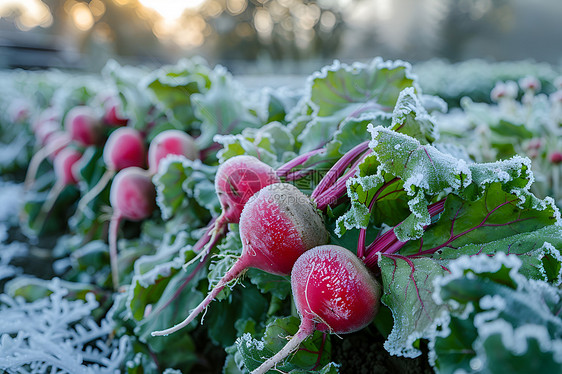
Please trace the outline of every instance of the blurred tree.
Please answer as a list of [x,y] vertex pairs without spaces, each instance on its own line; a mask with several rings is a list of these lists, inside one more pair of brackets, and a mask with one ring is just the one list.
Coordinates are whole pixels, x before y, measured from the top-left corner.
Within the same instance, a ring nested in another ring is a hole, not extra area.
[[207,37],[220,53],[222,59],[235,59],[254,60],[260,57],[267,57],[273,60],[301,60],[331,57],[340,45],[344,25],[342,15],[342,11],[337,2],[294,0],[209,0],[202,6],[201,13],[209,24],[212,30]]

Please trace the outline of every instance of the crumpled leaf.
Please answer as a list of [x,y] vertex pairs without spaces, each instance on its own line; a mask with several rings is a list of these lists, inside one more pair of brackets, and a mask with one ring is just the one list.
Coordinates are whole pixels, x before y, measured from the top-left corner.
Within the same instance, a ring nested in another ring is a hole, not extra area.
[[128,125],[143,132],[153,119],[150,109],[152,105],[149,95],[144,82],[149,73],[144,69],[132,66],[122,66],[114,60],[109,60],[101,71],[106,85],[111,83],[119,94],[121,115],[129,120]]
[[243,100],[244,95],[241,88],[236,85],[231,76],[225,69],[219,66],[212,73],[211,79],[212,83],[208,91],[203,94],[193,94],[191,98],[193,105],[195,117],[201,122],[201,134],[196,140],[199,149],[204,149],[212,144],[214,136],[218,134],[236,134],[249,127],[254,128],[261,126],[262,124],[258,117],[249,109],[245,100]]
[[415,341],[425,336],[424,332],[434,323],[436,318],[445,310],[446,306],[436,304],[432,298],[433,288],[433,281],[443,275],[445,271],[437,262],[427,258],[420,258],[408,259],[407,257],[381,256],[379,259],[384,293],[381,301],[391,309],[394,321],[393,328],[384,345],[385,349],[392,354],[411,358],[419,356],[421,352],[414,345]]
[[199,160],[192,161],[182,156],[172,155],[168,155],[160,164],[158,173],[153,177],[153,181],[156,187],[157,195],[157,203],[160,208],[163,219],[167,220],[179,212],[185,215],[187,210],[197,212],[198,209],[203,208],[213,214],[218,215],[220,212],[220,205],[214,187],[214,178],[216,171],[216,167],[205,165]]
[[[492,183],[500,182],[502,191],[516,195],[515,205],[530,207],[543,210],[552,205],[551,199],[539,200],[529,190],[534,179],[530,167],[530,160],[517,156],[509,160],[480,164],[467,162],[442,152],[429,145],[423,145],[416,139],[379,126],[375,128],[371,126],[369,130],[374,138],[370,144],[373,151],[373,157],[367,158],[360,168],[359,175],[348,182],[348,194],[352,201],[368,207],[375,196],[387,196],[393,200],[403,199],[411,213],[400,226],[394,230],[400,242],[418,238],[423,234],[423,227],[431,223],[427,208],[431,200],[445,193],[453,193],[465,199],[472,201],[479,199]],[[351,210],[340,218],[336,233],[342,235],[347,229],[365,227],[354,225],[354,222],[367,222],[366,209],[355,209],[353,204]],[[388,185],[394,178],[395,182]]]
[[[344,64],[337,61],[311,76],[308,82],[308,99],[301,102],[300,116],[293,114],[295,118],[289,126],[294,129],[302,153],[316,149],[323,146],[330,141],[333,135],[349,122],[366,124],[372,122],[384,122],[392,117],[392,112],[396,105],[402,90],[408,87],[412,88],[412,95],[421,91],[410,72],[410,65],[400,61],[384,61],[380,58],[376,58],[367,64],[357,63],[350,65]],[[346,152],[344,147],[341,152]],[[360,132],[365,135],[364,131]]]
[[295,138],[287,127],[278,122],[272,122],[258,129],[250,128],[244,129],[241,134],[233,135],[218,135],[213,139],[224,147],[218,152],[219,162],[221,163],[230,158],[239,155],[252,155],[268,165],[276,166],[297,156],[294,151],[295,145]]
[[562,305],[562,291],[546,282],[526,279],[519,271],[522,264],[518,256],[501,254],[491,257],[483,254],[471,257],[463,256],[451,262],[450,269],[451,273],[436,281],[435,301],[441,305],[447,305],[451,312],[436,329],[435,334],[430,343],[430,360],[439,373],[452,373],[460,368],[485,373],[495,373],[507,370],[513,373],[546,372],[559,373],[562,366],[562,320],[558,314]]
[[[284,347],[290,337],[297,332],[300,322],[298,318],[294,317],[276,318],[267,325],[263,338],[260,340],[253,338],[250,333],[246,333],[236,341],[238,351],[242,356],[245,367],[249,371],[254,370],[266,360]],[[279,370],[292,373],[292,370],[309,370],[317,365],[318,356],[317,352],[322,352],[322,356],[317,367],[321,367],[330,364],[330,353],[331,347],[330,338],[327,334],[323,345],[323,333],[316,331],[314,334],[303,342],[298,350],[286,360],[276,366]],[[332,372],[326,369],[328,373]],[[273,373],[274,369],[269,372]]]

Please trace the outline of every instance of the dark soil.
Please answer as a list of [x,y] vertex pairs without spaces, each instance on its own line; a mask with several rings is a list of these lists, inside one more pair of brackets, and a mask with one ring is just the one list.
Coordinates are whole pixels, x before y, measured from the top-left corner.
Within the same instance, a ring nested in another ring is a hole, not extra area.
[[422,355],[414,359],[392,356],[385,350],[383,346],[385,339],[376,329],[365,329],[358,332],[342,336],[342,339],[332,335],[332,360],[341,364],[340,373],[345,374],[428,374],[435,373],[428,362],[426,347],[422,347]]

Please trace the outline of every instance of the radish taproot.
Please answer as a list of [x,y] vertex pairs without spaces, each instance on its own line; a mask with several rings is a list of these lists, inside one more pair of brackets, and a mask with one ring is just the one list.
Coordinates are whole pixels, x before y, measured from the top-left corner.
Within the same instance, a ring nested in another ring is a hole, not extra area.
[[293,298],[301,320],[298,331],[281,350],[258,367],[252,374],[262,374],[267,372],[298,348],[300,344],[316,330],[336,334],[345,334],[359,330],[367,326],[377,314],[380,302],[381,288],[379,284],[371,275],[363,263],[350,251],[342,247],[334,245],[323,245],[312,249],[306,252],[295,262],[291,275],[291,283]]
[[[24,186],[29,189],[34,182],[41,163],[48,158],[54,160],[58,154],[70,144],[71,140],[69,134],[61,130],[58,125],[53,124],[53,126],[45,124],[41,129],[53,129],[42,139],[37,140],[43,145],[32,157],[29,163],[25,179]],[[37,132],[37,134],[41,134],[41,130]]]
[[309,198],[292,185],[283,183],[274,183],[263,188],[249,199],[241,213],[239,222],[240,235],[243,247],[241,256],[207,296],[190,314],[184,321],[169,329],[153,332],[153,336],[170,334],[186,326],[198,315],[203,311],[228,283],[237,278],[248,268],[257,268],[273,274],[284,275],[290,274],[293,265],[297,258],[311,248],[327,243],[329,235],[321,217]]
[[67,147],[60,151],[54,159],[53,166],[56,179],[55,183],[49,192],[35,220],[39,232],[42,229],[48,216],[60,194],[61,194],[65,187],[72,185],[76,185],[78,182],[75,166],[82,156],[80,152],[75,149]]
[[130,167],[122,170],[117,173],[111,186],[110,193],[110,203],[113,209],[109,230],[109,239],[110,261],[111,265],[113,286],[116,290],[119,285],[119,277],[117,259],[117,238],[119,226],[123,219],[127,219],[133,221],[139,221],[147,218],[152,214],[156,207],[156,192],[149,173],[145,170],[137,167]]
[[196,145],[192,137],[188,134],[179,130],[167,130],[158,134],[150,143],[148,154],[148,159],[149,169],[152,174],[156,174],[159,166],[162,159],[169,155],[182,155],[191,160],[195,160],[198,156],[199,153]]
[[144,140],[140,132],[132,128],[126,127],[121,127],[112,132],[107,141],[104,147],[103,154],[103,159],[107,169],[100,179],[97,184],[84,195],[79,202],[77,210],[84,213],[87,204],[101,192],[117,172],[129,167],[137,167],[141,168],[145,165],[146,155]]
[[64,120],[64,125],[65,129],[70,135],[73,141],[82,146],[90,146],[98,144],[102,140],[103,130],[100,120],[93,108],[86,106],[76,106],[69,110]]

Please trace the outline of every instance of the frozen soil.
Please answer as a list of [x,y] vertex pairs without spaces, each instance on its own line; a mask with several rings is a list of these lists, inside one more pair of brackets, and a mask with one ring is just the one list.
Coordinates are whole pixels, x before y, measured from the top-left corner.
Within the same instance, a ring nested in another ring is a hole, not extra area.
[[385,350],[383,346],[385,339],[375,328],[367,328],[355,333],[345,335],[340,339],[334,335],[331,340],[332,344],[332,360],[340,364],[340,374],[370,374],[374,373],[381,374],[426,374],[435,373],[428,363],[427,354],[427,348],[422,346],[422,355],[414,359],[392,356]]

